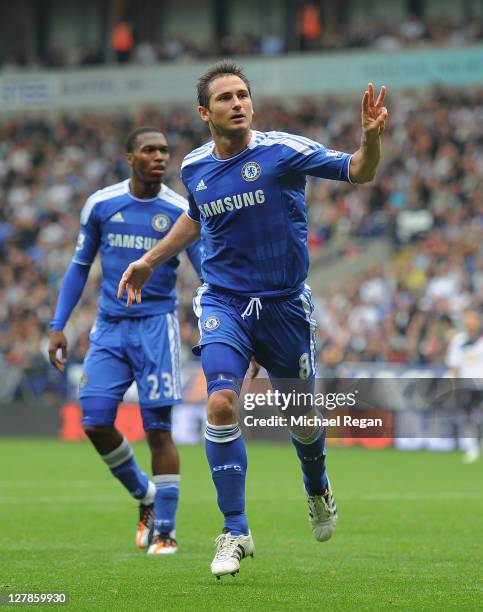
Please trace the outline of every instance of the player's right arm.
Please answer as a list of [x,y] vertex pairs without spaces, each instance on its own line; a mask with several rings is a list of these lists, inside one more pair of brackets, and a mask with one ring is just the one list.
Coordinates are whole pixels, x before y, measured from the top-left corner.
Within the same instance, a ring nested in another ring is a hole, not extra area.
[[118,289],[118,300],[122,298],[127,289],[127,306],[130,307],[134,302],[141,303],[141,289],[148,280],[156,267],[178,254],[200,238],[200,224],[188,212],[180,216],[170,232],[166,236],[141,258],[130,264],[123,274]]
[[[92,196],[86,202],[81,214],[81,227],[78,237],[75,254],[64,276],[60,290],[53,319],[50,323],[49,346],[49,359],[52,365],[61,372],[64,372],[67,355],[67,340],[63,331],[72,312],[79,301],[88,278],[90,268],[98,250],[100,242],[99,224],[94,209]],[[59,359],[58,353],[60,349],[61,355]]]
[[[90,267],[71,262],[63,279],[57,302],[55,314],[50,324],[49,345],[49,358],[52,365],[61,372],[63,372],[67,358],[67,340],[63,330],[73,310],[79,301],[88,278]],[[61,358],[57,357],[59,349],[61,352]]]

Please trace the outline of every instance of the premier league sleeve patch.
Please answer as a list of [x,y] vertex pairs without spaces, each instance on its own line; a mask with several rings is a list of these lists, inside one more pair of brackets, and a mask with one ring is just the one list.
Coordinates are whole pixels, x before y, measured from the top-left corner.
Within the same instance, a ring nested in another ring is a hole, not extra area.
[[261,173],[261,166],[256,162],[248,162],[243,165],[241,172],[243,179],[247,181],[252,182],[256,180],[260,177]]
[[171,224],[171,220],[167,215],[163,214],[158,214],[153,217],[152,222],[152,226],[156,231],[161,232],[166,232],[169,228]]
[[219,318],[216,316],[209,316],[203,323],[203,329],[208,332],[213,331],[220,327],[221,322]]
[[79,381],[79,389],[81,389],[85,387],[87,385],[88,379],[87,375],[83,372]]

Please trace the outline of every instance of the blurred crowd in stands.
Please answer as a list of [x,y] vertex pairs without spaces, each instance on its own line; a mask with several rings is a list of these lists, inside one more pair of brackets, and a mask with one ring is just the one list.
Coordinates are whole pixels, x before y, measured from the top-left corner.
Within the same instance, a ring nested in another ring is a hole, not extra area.
[[320,365],[331,368],[344,361],[444,364],[449,339],[461,322],[461,314],[466,309],[483,310],[483,92],[466,93],[434,89],[425,99],[417,100],[408,95],[392,101],[389,134],[384,135],[383,160],[376,185],[338,193],[330,208],[320,203],[332,199],[332,184],[320,182],[320,196],[311,198],[312,221],[312,235],[330,236],[333,231],[345,226],[350,234],[368,238],[382,233],[391,238],[394,255],[390,261],[375,266],[364,276],[316,291],[319,326]]
[[481,310],[483,303],[483,219],[481,200],[479,220],[466,221],[455,227],[450,225],[432,230],[427,238],[405,250],[385,265],[375,265],[360,279],[353,279],[319,292],[316,300],[319,325],[319,374],[330,375],[341,362],[421,364],[439,366],[445,363],[449,340],[461,324],[461,315],[465,309],[475,308]]
[[69,50],[54,46],[49,49],[43,61],[22,51],[10,53],[7,57],[0,58],[0,70],[15,71],[21,68],[34,69],[43,68],[70,68],[80,66],[91,66],[114,63],[152,66],[160,62],[182,61],[197,58],[264,55],[274,56],[289,52],[320,51],[340,51],[346,49],[369,48],[390,51],[412,47],[435,46],[454,47],[479,43],[483,40],[483,27],[481,19],[471,16],[459,22],[443,16],[437,19],[423,20],[413,16],[398,23],[390,23],[382,20],[356,21],[352,24],[340,24],[336,27],[326,28],[317,8],[310,3],[301,7],[297,22],[295,42],[289,41],[283,33],[272,30],[261,36],[249,31],[243,34],[232,32],[228,35],[214,39],[205,45],[197,44],[184,35],[169,36],[156,42],[145,40],[137,36],[135,28],[128,21],[121,21],[114,27],[109,45],[95,47],[86,45],[71,46]]
[[[355,187],[348,184],[309,178],[307,190],[309,210],[309,244],[313,260],[336,245],[348,255],[375,240],[390,240],[393,256],[357,278],[343,278],[329,286],[313,285],[319,323],[320,362],[324,372],[344,361],[443,363],[448,340],[464,308],[483,305],[483,90],[459,91],[434,88],[426,93],[400,92],[386,100],[391,114],[383,141],[383,159],[375,184]],[[0,373],[2,380],[0,398],[18,394],[38,396],[61,387],[65,382],[46,360],[47,332],[61,278],[72,256],[78,228],[79,213],[87,196],[98,188],[127,178],[123,139],[134,126],[153,125],[163,128],[173,153],[166,181],[171,187],[184,193],[178,173],[182,156],[208,139],[204,126],[189,108],[162,111],[147,109],[132,116],[90,114],[52,118],[6,119],[0,127]],[[302,100],[295,106],[286,107],[276,103],[258,104],[258,129],[297,132],[339,150],[354,151],[360,138],[360,100],[321,99]],[[95,317],[100,268],[94,264],[84,295],[66,330],[70,344],[69,363],[81,363],[88,345],[88,334]],[[190,359],[190,348],[197,338],[197,328],[190,302],[197,281],[186,260],[182,262],[179,275],[180,319],[184,358]]]

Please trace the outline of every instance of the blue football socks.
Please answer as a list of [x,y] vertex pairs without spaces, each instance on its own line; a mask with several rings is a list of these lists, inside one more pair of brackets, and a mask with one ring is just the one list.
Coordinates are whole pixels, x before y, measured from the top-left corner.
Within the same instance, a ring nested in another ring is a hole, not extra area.
[[305,488],[307,492],[310,496],[321,495],[328,486],[326,473],[325,454],[325,432],[322,427],[309,438],[305,439],[292,434],[291,438],[301,463]]
[[205,446],[207,458],[211,469],[213,481],[217,490],[218,500],[218,505],[224,516],[224,526],[233,535],[248,535],[248,527],[245,512],[245,485],[247,465],[247,457],[244,443],[238,424],[219,426],[207,424],[205,435]]
[[178,503],[179,493],[179,486],[180,478],[179,474],[165,474],[161,475],[154,475],[153,480],[156,487],[156,492],[154,504],[154,528],[157,533],[168,533],[175,529],[175,517]]
[[154,495],[152,500],[147,499],[150,481],[147,476],[139,467],[134,457],[132,448],[125,437],[120,446],[110,453],[101,456],[113,475],[120,481],[133,497],[145,503],[152,503],[154,500]]

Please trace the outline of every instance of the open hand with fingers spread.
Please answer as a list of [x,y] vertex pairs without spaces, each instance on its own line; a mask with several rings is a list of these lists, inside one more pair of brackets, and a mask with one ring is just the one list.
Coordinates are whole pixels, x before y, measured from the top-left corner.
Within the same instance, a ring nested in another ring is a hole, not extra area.
[[383,133],[388,114],[387,108],[383,105],[386,93],[386,87],[382,86],[378,96],[376,100],[374,100],[374,85],[370,82],[362,98],[362,126],[363,130],[367,136],[379,136]]
[[118,299],[122,299],[124,293],[127,289],[127,307],[129,307],[135,302],[140,305],[141,301],[141,289],[149,279],[153,271],[150,265],[142,258],[130,264],[123,274],[119,283],[117,295]]

